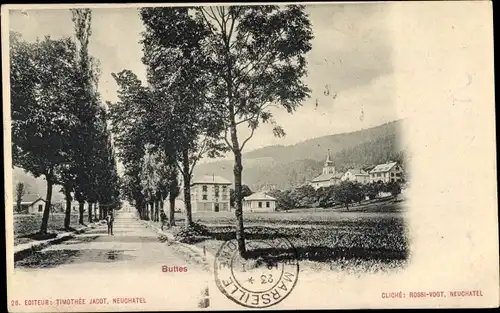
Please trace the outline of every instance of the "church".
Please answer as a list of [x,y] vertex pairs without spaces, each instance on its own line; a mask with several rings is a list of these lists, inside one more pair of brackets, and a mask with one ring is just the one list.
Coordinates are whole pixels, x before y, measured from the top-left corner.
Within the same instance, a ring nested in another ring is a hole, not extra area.
[[335,167],[334,162],[331,160],[330,151],[328,150],[325,163],[323,169],[322,174],[311,180],[310,185],[317,189],[323,187],[327,187],[333,185],[339,184],[343,175],[342,173],[337,173]]

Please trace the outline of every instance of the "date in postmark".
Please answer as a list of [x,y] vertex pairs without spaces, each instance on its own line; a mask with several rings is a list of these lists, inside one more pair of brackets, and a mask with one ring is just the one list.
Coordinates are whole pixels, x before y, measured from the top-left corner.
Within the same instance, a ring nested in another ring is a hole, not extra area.
[[296,251],[292,244],[285,238],[275,238],[267,241],[253,240],[247,240],[246,243],[248,252],[245,258],[240,256],[236,240],[229,240],[224,243],[216,254],[214,266],[215,282],[221,292],[232,301],[248,308],[265,308],[273,306],[284,300],[293,290],[298,280],[299,268]]

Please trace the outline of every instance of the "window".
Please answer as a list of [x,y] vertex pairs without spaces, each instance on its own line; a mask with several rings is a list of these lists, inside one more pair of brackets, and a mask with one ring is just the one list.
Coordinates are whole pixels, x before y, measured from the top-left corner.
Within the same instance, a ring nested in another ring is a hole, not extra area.
[[262,202],[258,202],[258,207],[261,208],[262,208]]
[[207,192],[207,187],[208,186],[204,185],[203,184],[202,189],[203,192]]
[[43,210],[43,205],[41,204],[39,205],[38,206],[38,212],[42,212]]
[[223,185],[225,186],[222,186],[222,191],[226,191],[227,190],[227,186]]
[[207,200],[207,195],[203,195],[202,198],[203,200]]
[[270,202],[266,202],[266,208],[269,208],[270,206]]
[[401,176],[401,173],[396,173],[396,176],[399,177]]
[[391,178],[391,182],[394,182],[395,181],[394,178]]
[[395,173],[391,173],[391,177],[394,177],[395,175]]

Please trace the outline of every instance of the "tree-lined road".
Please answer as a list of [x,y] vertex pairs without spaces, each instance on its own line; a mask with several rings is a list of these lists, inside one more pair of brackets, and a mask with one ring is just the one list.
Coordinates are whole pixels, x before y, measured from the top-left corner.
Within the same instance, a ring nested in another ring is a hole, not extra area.
[[[58,296],[63,299],[83,297],[88,303],[90,298],[100,297],[107,298],[108,304],[113,305],[113,297],[134,297],[143,298],[146,303],[127,303],[127,309],[151,307],[152,303],[158,303],[158,308],[181,308],[186,309],[186,305],[196,307],[208,280],[213,279],[202,267],[186,254],[178,244],[160,241],[158,234],[137,219],[133,213],[121,213],[116,216],[113,236],[108,235],[106,225],[100,226],[70,240],[44,249],[16,263],[15,275],[10,283],[19,286],[11,290],[23,291],[20,297],[25,296],[56,300]],[[58,308],[64,311],[78,310],[78,306],[59,306]],[[162,272],[162,266],[174,267],[174,272]],[[183,267],[187,268],[186,272],[178,270]],[[126,304],[114,304],[122,307]]]

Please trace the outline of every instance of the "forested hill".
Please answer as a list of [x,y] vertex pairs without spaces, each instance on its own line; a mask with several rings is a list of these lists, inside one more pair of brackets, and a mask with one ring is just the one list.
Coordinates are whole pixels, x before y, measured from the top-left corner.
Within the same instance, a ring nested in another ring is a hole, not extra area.
[[[15,167],[12,171],[13,183],[13,199],[15,199],[15,187],[18,182],[24,183],[26,190],[26,194],[38,195],[45,199],[46,195],[47,187],[47,183],[43,177],[35,178],[31,174],[24,171],[23,169]],[[60,191],[62,187],[58,185],[53,185],[53,195],[52,202],[64,202],[64,195]]]
[[[264,185],[270,184],[282,189],[300,185],[320,174],[324,163],[327,150],[330,149],[333,160],[338,170],[343,170],[350,166],[357,167],[376,164],[392,160],[402,161],[405,144],[402,140],[402,127],[405,120],[398,120],[375,127],[348,133],[325,136],[300,142],[294,145],[286,146],[269,146],[243,154],[243,181],[254,190]],[[223,161],[201,164],[195,168],[195,175],[210,174],[214,173],[232,180],[233,161]]]
[[[315,177],[321,173],[327,150],[330,149],[332,157],[339,171],[349,166],[356,166],[372,165],[390,160],[398,160],[402,158],[403,144],[401,136],[401,126],[405,120],[399,120],[379,126],[354,132],[321,137],[305,141],[289,146],[270,146],[245,153],[243,161],[243,182],[250,186],[252,190],[258,190],[262,185],[272,184],[281,189],[297,186]],[[215,174],[233,181],[233,160],[199,164],[194,171],[194,175]],[[13,172],[14,184],[19,181],[26,183],[30,193],[37,194],[45,197],[46,183],[43,178],[36,179],[21,169],[15,168]],[[54,201],[63,201],[64,197],[59,191],[61,186],[54,186]]]

